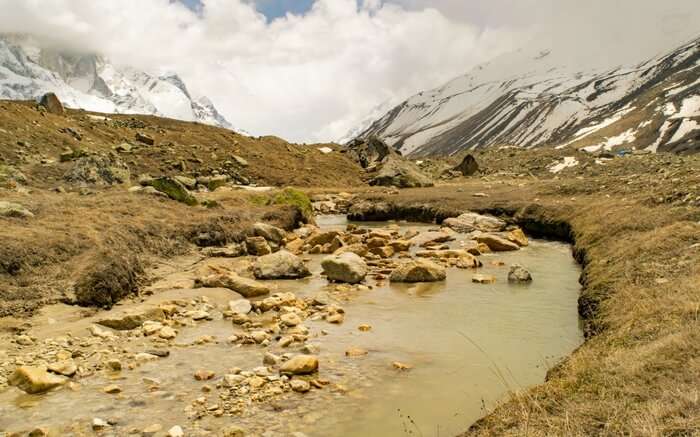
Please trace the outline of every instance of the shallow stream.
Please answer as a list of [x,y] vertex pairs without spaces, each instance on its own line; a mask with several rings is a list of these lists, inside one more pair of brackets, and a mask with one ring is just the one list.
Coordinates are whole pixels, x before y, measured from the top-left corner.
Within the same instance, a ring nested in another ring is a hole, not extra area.
[[[96,417],[110,418],[120,424],[114,435],[126,435],[128,430],[159,423],[165,432],[172,426],[216,430],[232,422],[249,430],[251,434],[275,436],[301,432],[309,436],[450,436],[463,431],[511,391],[543,382],[546,371],[583,342],[577,311],[579,267],[572,258],[568,244],[531,240],[531,244],[519,251],[480,256],[485,267],[477,271],[498,277],[496,284],[483,285],[470,282],[475,270],[449,269],[445,283],[402,285],[385,283],[342,303],[346,313],[344,324],[334,326],[324,321],[304,321],[313,336],[308,342],[320,346],[321,376],[334,384],[306,394],[288,393],[273,402],[252,406],[237,417],[205,417],[194,424],[187,419],[182,408],[201,396],[216,400],[216,388],[210,393],[202,391],[203,383],[192,379],[196,369],[210,369],[220,376],[233,367],[251,369],[260,366],[265,348],[258,346],[233,347],[224,340],[235,331],[230,322],[220,319],[181,329],[175,344],[185,344],[205,335],[217,336],[219,343],[184,347],[170,347],[171,356],[117,375],[98,374],[81,380],[79,391],[64,389],[39,396],[25,395],[13,388],[0,393],[0,430],[26,429],[32,426],[89,422]],[[322,255],[309,255],[312,278],[295,281],[275,281],[278,291],[290,291],[301,297],[315,295],[329,286],[320,275]],[[526,266],[535,280],[529,285],[511,285],[506,280],[509,265],[516,263]],[[346,228],[344,216],[319,217],[322,228]],[[124,391],[118,396],[104,394],[100,387],[117,382]],[[345,357],[345,351],[352,346],[365,349],[370,353],[360,357]],[[426,230],[435,226],[400,223],[402,229]],[[159,388],[148,390],[143,378],[157,379]],[[211,302],[225,306],[226,296],[210,296]],[[412,367],[401,372],[391,365],[397,361]],[[388,223],[360,223],[366,227],[385,227]],[[368,333],[357,330],[362,323],[372,326]],[[273,346],[267,349],[275,353],[285,352]],[[194,296],[204,294],[204,290],[195,290]]]

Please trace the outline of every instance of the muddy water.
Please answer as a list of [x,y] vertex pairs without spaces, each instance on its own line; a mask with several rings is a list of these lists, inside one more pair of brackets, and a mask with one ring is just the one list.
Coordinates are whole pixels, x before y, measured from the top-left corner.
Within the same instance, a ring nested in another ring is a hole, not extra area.
[[[471,283],[472,270],[450,269],[445,283],[410,285],[379,285],[341,304],[347,313],[343,325],[331,325],[323,321],[304,321],[313,334],[310,343],[320,346],[321,376],[332,382],[331,386],[305,394],[288,393],[271,403],[249,404],[236,417],[205,417],[193,422],[186,415],[183,408],[202,396],[210,403],[219,401],[213,381],[211,393],[201,391],[204,384],[193,379],[193,371],[206,368],[221,376],[235,366],[249,370],[261,365],[261,358],[266,349],[279,354],[288,350],[255,346],[232,347],[224,341],[237,329],[215,315],[216,320],[181,329],[169,357],[117,375],[101,374],[81,379],[78,392],[64,389],[41,396],[20,395],[14,388],[0,394],[0,430],[25,429],[29,426],[89,423],[95,416],[119,422],[116,436],[160,422],[165,430],[176,424],[188,431],[197,429],[214,431],[228,424],[238,424],[258,435],[281,436],[301,431],[309,436],[445,436],[463,431],[510,391],[543,382],[546,370],[583,342],[576,309],[579,269],[571,257],[568,245],[533,240],[530,246],[517,252],[481,256],[484,267],[478,272],[496,275],[498,282],[489,286]],[[319,275],[322,256],[312,256],[309,264],[315,275],[302,281],[275,281],[278,291],[291,291],[301,297],[315,295],[330,287]],[[525,286],[509,285],[506,280],[508,265],[518,262],[531,270],[535,282]],[[323,228],[346,227],[343,217],[321,217],[319,223]],[[135,351],[153,348],[147,339],[131,339],[128,348]],[[110,383],[118,383],[124,392],[116,397],[102,393],[101,388]],[[193,346],[189,345],[204,334],[217,337],[219,343]],[[354,346],[370,351],[366,356],[349,358],[343,352]],[[397,371],[391,364],[396,361],[410,365],[410,371]],[[223,307],[227,297],[213,294],[210,301]],[[402,228],[428,229],[427,225],[401,224]],[[359,332],[359,324],[370,324],[370,332]],[[490,262],[500,259],[506,266],[496,267]],[[195,290],[192,297],[207,293],[203,290]],[[364,226],[387,226],[383,224],[360,224]]]

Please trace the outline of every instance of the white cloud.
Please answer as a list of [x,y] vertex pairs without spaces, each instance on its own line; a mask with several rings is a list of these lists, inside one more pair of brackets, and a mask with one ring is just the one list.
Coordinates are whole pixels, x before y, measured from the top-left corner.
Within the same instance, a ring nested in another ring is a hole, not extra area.
[[[208,95],[233,123],[256,134],[273,134],[297,141],[331,140],[341,136],[378,104],[390,100],[398,101],[419,90],[431,88],[483,61],[518,47],[531,35],[545,35],[555,43],[567,35],[578,42],[615,24],[618,33],[637,26],[624,15],[632,12],[646,28],[642,43],[657,42],[647,24],[661,6],[656,0],[648,0],[648,14],[640,13],[647,1],[619,0],[607,15],[595,9],[600,0],[589,3],[569,0],[414,0],[366,1],[358,11],[356,0],[317,0],[312,9],[303,16],[288,15],[269,23],[247,0],[203,0],[204,8],[200,15],[171,0],[0,0],[0,31],[38,33],[53,44],[102,53],[117,62],[149,70],[165,68],[179,72],[195,93]],[[693,2],[678,0],[679,10]]]

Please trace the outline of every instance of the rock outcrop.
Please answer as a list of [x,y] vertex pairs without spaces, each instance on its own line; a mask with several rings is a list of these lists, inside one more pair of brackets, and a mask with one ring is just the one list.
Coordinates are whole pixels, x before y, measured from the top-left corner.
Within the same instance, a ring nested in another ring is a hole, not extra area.
[[62,115],[65,111],[64,107],[62,103],[55,93],[51,92],[43,95],[41,99],[39,104],[46,109],[47,112],[58,115]]

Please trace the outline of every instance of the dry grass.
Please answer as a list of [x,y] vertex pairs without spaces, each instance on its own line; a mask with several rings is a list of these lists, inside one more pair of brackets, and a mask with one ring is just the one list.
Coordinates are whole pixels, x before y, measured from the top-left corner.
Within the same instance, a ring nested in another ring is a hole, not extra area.
[[237,192],[217,193],[219,208],[190,207],[170,200],[150,196],[129,194],[115,189],[88,196],[35,192],[30,197],[17,195],[8,199],[20,201],[34,212],[36,217],[29,220],[2,218],[0,254],[0,316],[28,314],[42,305],[62,299],[76,300],[83,304],[109,306],[137,289],[145,266],[155,257],[168,257],[189,251],[205,232],[210,235],[209,244],[222,245],[242,239],[249,231],[252,223],[261,219],[290,229],[300,215],[295,208],[287,206],[261,207],[250,204]]

